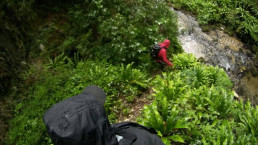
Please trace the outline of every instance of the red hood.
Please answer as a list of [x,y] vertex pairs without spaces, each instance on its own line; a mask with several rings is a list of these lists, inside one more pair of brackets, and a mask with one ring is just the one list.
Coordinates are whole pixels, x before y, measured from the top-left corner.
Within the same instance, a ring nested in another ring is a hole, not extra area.
[[170,40],[166,39],[162,42],[164,43],[159,43],[160,45],[160,47],[165,47],[166,49],[169,48],[170,44]]

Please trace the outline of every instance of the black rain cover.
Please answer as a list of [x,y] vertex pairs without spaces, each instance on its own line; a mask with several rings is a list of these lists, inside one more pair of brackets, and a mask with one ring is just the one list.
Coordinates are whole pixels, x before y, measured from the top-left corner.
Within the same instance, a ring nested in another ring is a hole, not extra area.
[[93,97],[85,94],[81,94],[67,99],[60,102],[52,106],[45,114],[43,118],[49,134],[54,144],[61,145],[116,145],[117,141],[115,135],[111,131],[110,124],[107,117],[105,113],[104,107]]

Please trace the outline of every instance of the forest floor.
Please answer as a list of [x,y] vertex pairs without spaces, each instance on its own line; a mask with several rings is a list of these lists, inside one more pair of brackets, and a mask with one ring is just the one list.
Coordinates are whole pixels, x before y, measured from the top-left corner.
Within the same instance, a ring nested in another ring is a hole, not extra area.
[[6,136],[6,131],[7,133],[9,125],[9,121],[13,116],[13,108],[14,104],[13,103],[13,99],[7,98],[3,98],[1,99],[0,100],[0,145],[3,143]]
[[141,110],[145,107],[143,106],[148,105],[153,101],[154,98],[151,96],[153,92],[152,88],[150,88],[142,95],[134,99],[136,100],[132,103],[128,103],[124,98],[122,103],[128,108],[130,108],[130,110],[126,116],[123,112],[124,111],[120,111],[120,114],[118,116],[118,122],[137,122],[137,116],[138,118],[141,114]]
[[[125,100],[126,99],[121,97],[120,99],[123,100],[122,102],[126,107],[130,109],[130,111],[126,114],[123,113],[123,111],[120,111],[120,114],[118,114],[118,122],[137,122],[137,116],[138,118],[141,114],[142,110],[143,109],[145,105],[147,105],[151,104],[155,97],[155,96],[152,95],[154,92],[152,87],[148,88],[141,96],[136,96],[135,101],[133,103],[129,103]],[[157,75],[161,75],[162,73],[162,71],[158,69],[158,70],[152,72],[151,74],[151,78],[153,78]],[[165,68],[164,71],[168,71],[169,69],[170,68]]]

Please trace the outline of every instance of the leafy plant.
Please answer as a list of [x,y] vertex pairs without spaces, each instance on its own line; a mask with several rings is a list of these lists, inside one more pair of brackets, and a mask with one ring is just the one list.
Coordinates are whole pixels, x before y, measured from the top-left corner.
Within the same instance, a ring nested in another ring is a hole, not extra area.
[[[96,84],[105,90],[107,97],[105,107],[111,122],[113,122],[117,119],[117,115],[121,112],[128,113],[128,109],[118,97],[121,95],[128,96],[132,93],[127,90],[134,90],[134,95],[137,96],[146,85],[141,85],[135,86],[136,82],[139,84],[143,84],[147,83],[146,79],[146,74],[140,73],[141,72],[130,65],[128,67],[120,66],[113,66],[104,61],[98,61],[98,63],[92,61],[80,62],[75,66],[66,56],[61,55],[54,60],[47,64],[43,68],[37,75],[38,81],[33,83],[28,94],[28,97],[21,101],[15,108],[15,117],[11,122],[11,126],[8,133],[9,137],[8,144],[50,144],[48,136],[42,118],[42,116],[46,110],[54,104],[62,100],[80,93],[87,85]],[[124,78],[125,73],[131,76]],[[129,70],[129,73],[125,72]]]
[[175,55],[173,58],[173,62],[175,69],[181,69],[181,70],[183,69],[190,68],[198,64],[197,61],[197,60],[194,56],[193,54],[181,53],[182,54]]
[[[77,36],[80,38],[87,38],[76,41],[76,37],[72,37],[75,42],[71,43],[70,48],[66,49],[69,52],[76,51],[82,54],[83,58],[93,57],[94,58],[104,58],[113,63],[114,64],[118,64],[122,63],[126,64],[134,62],[137,65],[147,64],[146,57],[148,57],[145,52],[146,52],[148,47],[155,42],[159,42],[165,38],[170,38],[172,46],[171,50],[181,50],[181,48],[178,44],[176,37],[177,33],[177,25],[175,15],[163,1],[159,1],[151,0],[147,2],[142,0],[130,1],[126,1],[122,2],[117,0],[106,1],[98,0],[93,2],[87,1],[83,1],[74,5],[69,11],[70,16],[70,21],[72,24],[71,36]],[[87,37],[81,37],[82,35]]]
[[[256,114],[253,107],[249,106],[244,107],[243,103],[239,105],[238,101],[233,100],[232,83],[223,69],[217,67],[209,66],[200,63],[190,55],[182,54],[174,55],[174,61],[178,63],[180,67],[175,72],[165,72],[155,78],[152,82],[154,93],[153,95],[155,99],[153,103],[143,109],[142,116],[138,118],[138,121],[144,125],[152,127],[158,131],[162,139],[165,144],[170,144],[174,142],[183,142],[187,144],[243,144],[243,139],[248,144],[254,143],[256,135],[252,133],[256,132],[256,118],[254,117]],[[176,126],[180,124],[181,127]],[[247,112],[253,112],[248,114]]]
[[29,59],[29,44],[31,36],[32,30],[30,23],[35,18],[35,14],[32,6],[35,0],[25,1],[27,0],[16,1],[18,0],[2,0],[0,7],[0,19],[1,23],[0,26],[0,30],[1,34],[0,39],[1,44],[0,45],[0,82],[1,80],[0,89],[0,98],[3,99],[3,97],[15,96],[15,92],[17,91],[17,88],[21,88],[20,83],[22,84],[24,82],[20,76],[21,73],[25,71],[27,67],[27,63]]
[[244,41],[251,44],[257,44],[258,36],[258,32],[257,25],[258,27],[257,12],[257,2],[256,2],[249,0],[197,0],[193,1],[185,0],[170,0],[170,2],[172,2],[176,8],[185,9],[190,11],[197,15],[198,21],[202,24],[206,25],[207,24],[215,24],[213,25],[221,24],[225,25],[229,29],[232,31],[236,32],[239,37]]
[[120,77],[121,82],[124,82],[129,83],[133,85],[137,85],[137,86],[145,88],[147,87],[147,83],[148,81],[145,76],[145,74],[144,74],[138,70],[133,68],[133,63],[131,63],[124,67],[123,64],[120,71],[120,74],[116,74]]
[[191,95],[190,99],[193,100],[194,105],[196,108],[196,110],[198,110],[202,112],[209,112],[210,116],[213,115],[223,118],[228,115],[229,112],[232,107],[233,96],[232,93],[227,93],[224,89],[220,88],[210,87],[212,88],[207,88],[206,86],[202,86],[197,90],[192,91],[193,94]]
[[232,127],[231,122],[226,121],[222,121],[222,123],[220,124],[205,125],[201,126],[202,130],[206,133],[202,135],[202,143],[205,145],[211,144],[218,145],[222,144],[233,145],[234,143],[234,134],[232,130]]
[[181,78],[175,75],[174,77],[172,74],[173,73],[162,73],[163,77],[159,76],[155,77],[157,78],[153,80],[153,85],[157,88],[154,88],[154,90],[156,93],[155,95],[157,99],[164,98],[162,97],[167,97],[168,100],[171,100],[176,101],[183,96],[183,95],[187,90],[188,85],[185,85]]
[[253,142],[251,143],[255,143],[257,142],[258,134],[258,110],[257,105],[255,108],[251,106],[250,102],[248,101],[244,106],[242,102],[241,105],[242,105],[241,107],[242,111],[239,115],[238,113],[238,117],[240,121],[238,124],[239,124],[239,129],[241,129],[245,134],[249,134],[251,135],[250,140]]
[[139,119],[140,123],[146,126],[151,127],[158,131],[163,140],[172,140],[178,142],[184,142],[183,138],[182,137],[179,133],[179,131],[175,131],[178,129],[187,128],[184,117],[180,115],[180,110],[175,109],[178,107],[169,105],[167,100],[165,96],[158,106],[162,106],[162,108],[158,108],[157,102],[154,102],[150,105],[145,107],[143,111],[143,116],[146,118],[143,118]]

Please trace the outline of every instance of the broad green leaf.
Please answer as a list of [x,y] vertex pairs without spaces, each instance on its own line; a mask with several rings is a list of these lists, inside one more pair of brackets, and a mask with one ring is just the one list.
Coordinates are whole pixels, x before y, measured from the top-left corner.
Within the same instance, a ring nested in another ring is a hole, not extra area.
[[168,139],[170,139],[176,142],[179,142],[184,143],[184,139],[179,135],[171,135],[173,136],[169,136]]

